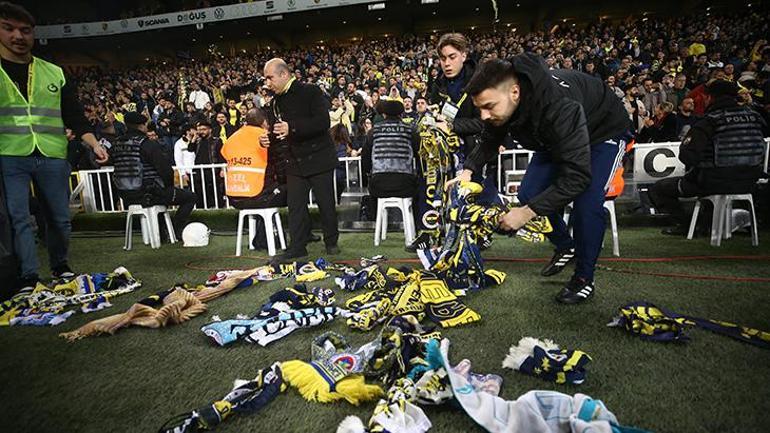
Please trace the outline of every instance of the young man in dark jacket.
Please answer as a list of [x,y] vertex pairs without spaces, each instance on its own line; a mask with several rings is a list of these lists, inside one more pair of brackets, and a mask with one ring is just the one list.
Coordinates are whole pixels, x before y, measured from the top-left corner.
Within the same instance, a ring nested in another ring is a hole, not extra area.
[[[193,172],[193,180],[198,198],[198,208],[219,208],[224,207],[224,182],[220,169],[204,168]],[[212,125],[207,121],[201,120],[196,123],[197,136],[188,146],[188,151],[195,153],[194,165],[201,165],[220,164],[226,162],[221,155],[223,143],[219,137],[212,134]]]
[[[548,216],[555,230],[548,237],[556,246],[556,253],[541,273],[545,276],[556,275],[573,259],[577,260],[575,273],[556,299],[564,303],[579,303],[592,296],[594,289],[594,271],[605,231],[604,194],[612,173],[622,160],[630,127],[628,115],[617,96],[601,81],[586,74],[570,70],[548,70],[542,59],[532,54],[522,54],[508,61],[492,60],[482,64],[466,88],[480,112],[485,128],[476,146],[466,158],[464,171],[457,178],[467,180],[487,162],[495,158],[507,132],[524,147],[536,151],[520,186],[518,198],[525,206],[511,209],[501,220],[501,228],[515,231],[537,215]],[[561,217],[564,207],[574,201],[572,217],[575,239],[571,237]]]
[[[442,72],[436,79],[428,97],[430,104],[438,105],[446,122],[436,125],[447,132],[457,136],[461,140],[453,169],[462,169],[467,151],[473,147],[475,138],[483,129],[483,123],[479,118],[479,113],[465,91],[465,87],[475,72],[475,62],[469,57],[470,45],[466,37],[458,33],[449,33],[441,36],[436,47]],[[439,229],[441,209],[436,209],[428,203],[439,200],[441,188],[430,184],[425,173],[420,173],[417,202],[417,210],[418,236],[406,250],[413,251],[427,248],[432,244],[431,233],[435,234]],[[428,197],[431,191],[438,191],[439,197]],[[481,180],[480,173],[476,180]]]
[[327,254],[338,254],[338,226],[334,193],[333,174],[338,162],[335,149],[330,136],[329,103],[318,86],[297,82],[283,59],[276,58],[267,62],[264,68],[265,83],[277,95],[266,109],[272,134],[261,136],[260,143],[264,146],[276,145],[284,150],[288,196],[290,247],[284,254],[276,257],[274,261],[286,261],[307,255],[306,245],[310,239],[312,223],[308,209],[309,193],[311,189],[319,208]]

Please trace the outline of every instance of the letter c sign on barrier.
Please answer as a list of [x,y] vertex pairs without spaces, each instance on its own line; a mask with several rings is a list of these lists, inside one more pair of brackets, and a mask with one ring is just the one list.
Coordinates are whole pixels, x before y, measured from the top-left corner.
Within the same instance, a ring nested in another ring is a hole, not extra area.
[[653,143],[637,144],[634,149],[634,181],[638,184],[643,184],[654,183],[662,179],[675,176],[682,176],[684,173],[684,166],[678,158],[679,142],[675,143]]
[[675,167],[667,164],[661,171],[655,169],[655,158],[660,155],[663,155],[668,158],[676,158],[675,152],[668,148],[659,148],[651,150],[645,157],[643,163],[645,172],[650,176],[656,178],[663,178],[667,177],[675,171]]

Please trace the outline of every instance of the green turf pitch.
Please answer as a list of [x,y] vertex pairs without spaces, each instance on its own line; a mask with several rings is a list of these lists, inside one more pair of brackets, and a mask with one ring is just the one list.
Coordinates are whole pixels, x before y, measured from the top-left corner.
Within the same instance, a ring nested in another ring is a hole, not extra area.
[[[539,276],[540,263],[494,263],[489,265],[509,273],[504,285],[468,295],[465,302],[483,316],[480,323],[443,331],[452,342],[450,357],[456,363],[467,356],[477,372],[495,372],[504,378],[502,397],[512,399],[531,389],[553,389],[569,394],[580,392],[604,401],[622,423],[661,432],[766,432],[770,423],[770,352],[701,330],[690,331],[692,341],[685,345],[645,342],[605,325],[621,304],[635,300],[647,300],[673,311],[739,323],[770,331],[770,283],[753,282],[700,281],[598,271],[596,296],[583,306],[561,306],[552,298],[569,274],[546,279]],[[158,330],[134,328],[69,344],[56,334],[69,331],[91,320],[125,311],[134,301],[177,282],[202,283],[210,272],[185,268],[187,262],[209,270],[256,265],[253,250],[244,258],[221,258],[234,252],[234,236],[213,236],[210,247],[191,249],[172,244],[153,251],[136,238],[134,251],[122,252],[122,238],[73,239],[70,263],[80,272],[108,271],[122,264],[145,283],[140,291],[114,299],[112,309],[86,315],[77,315],[56,328],[0,328],[0,414],[0,432],[155,432],[167,418],[193,409],[227,394],[235,378],[247,379],[276,360],[308,359],[312,337],[330,329],[348,335],[356,345],[376,337],[376,333],[349,332],[342,320],[311,330],[300,330],[266,348],[239,342],[226,348],[214,347],[198,329],[215,314],[224,319],[255,312],[271,293],[291,282],[277,281],[239,290],[210,303],[208,312],[186,324]],[[229,418],[216,430],[222,432],[332,432],[346,415],[355,414],[368,421],[374,403],[353,407],[346,403],[326,404],[308,403],[291,388],[260,413]],[[563,347],[584,350],[593,357],[585,384],[578,386],[557,385],[500,368],[509,346],[524,336],[552,339]],[[724,242],[721,248],[710,248],[706,239],[688,240],[666,237],[651,228],[621,228],[621,251],[624,257],[644,257],[702,255],[770,255],[770,233],[761,233],[762,246],[753,249],[745,234]],[[652,272],[770,278],[768,261],[713,260],[666,263],[605,263],[616,268]],[[373,248],[372,233],[342,234],[338,259],[378,254],[405,258],[402,235],[392,235],[378,248]],[[449,407],[425,408],[436,432],[482,432],[465,413]],[[551,248],[498,237],[486,256],[535,257],[550,257]],[[310,247],[312,256],[323,256],[320,242]],[[332,278],[317,284],[333,288]],[[337,292],[337,299],[343,301],[350,294]]]

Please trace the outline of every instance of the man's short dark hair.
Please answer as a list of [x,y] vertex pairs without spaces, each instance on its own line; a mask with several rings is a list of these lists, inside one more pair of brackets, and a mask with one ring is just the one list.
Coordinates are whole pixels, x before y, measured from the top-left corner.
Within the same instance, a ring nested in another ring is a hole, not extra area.
[[494,59],[483,62],[478,68],[465,88],[465,92],[472,97],[476,96],[487,89],[495,87],[502,83],[512,79],[518,81],[513,65],[507,61],[499,59]]
[[715,98],[723,97],[734,98],[738,96],[738,87],[735,83],[728,80],[722,79],[714,79],[707,82],[706,87],[706,93]]
[[9,2],[2,1],[0,4],[0,19],[4,19],[13,20],[28,24],[33,27],[36,25],[34,18],[30,12],[22,6]]
[[424,100],[426,103],[427,105],[427,98],[423,96],[417,96],[414,98],[415,106],[418,100]]
[[247,125],[261,127],[267,119],[266,115],[262,109],[254,108],[249,110],[245,116],[245,121]]

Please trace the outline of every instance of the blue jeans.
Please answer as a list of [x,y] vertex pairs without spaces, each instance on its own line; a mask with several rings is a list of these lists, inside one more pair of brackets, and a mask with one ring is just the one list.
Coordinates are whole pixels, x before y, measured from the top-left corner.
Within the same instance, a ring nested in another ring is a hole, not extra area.
[[[554,230],[548,237],[558,250],[575,247],[576,263],[575,276],[593,281],[596,262],[600,253],[606,224],[603,206],[608,183],[614,170],[622,162],[628,137],[624,135],[613,139],[591,146],[591,181],[587,189],[574,198],[571,219],[574,235],[574,240],[562,218],[563,211],[548,216]],[[518,192],[518,200],[524,204],[552,185],[558,166],[552,162],[550,155],[544,152],[536,152],[529,165]]]
[[52,269],[67,263],[67,259],[71,226],[69,207],[69,189],[68,185],[71,168],[67,160],[36,156],[18,157],[0,156],[0,169],[5,188],[8,211],[13,229],[15,252],[21,263],[21,278],[37,277],[39,265],[29,209],[30,185],[34,180],[36,196],[40,199],[48,225],[46,238],[49,256],[49,262]]

